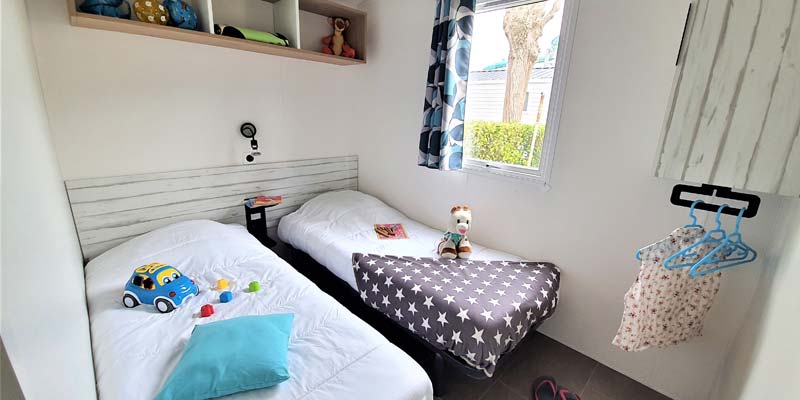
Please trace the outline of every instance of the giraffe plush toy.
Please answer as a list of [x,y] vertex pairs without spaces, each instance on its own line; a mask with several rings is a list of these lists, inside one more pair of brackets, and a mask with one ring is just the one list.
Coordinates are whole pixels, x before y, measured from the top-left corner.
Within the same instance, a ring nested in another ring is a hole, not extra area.
[[471,256],[472,248],[466,235],[470,228],[472,217],[471,210],[468,206],[460,205],[452,208],[450,214],[450,218],[447,231],[439,242],[437,247],[437,251],[440,257],[450,259],[460,258],[467,259]]

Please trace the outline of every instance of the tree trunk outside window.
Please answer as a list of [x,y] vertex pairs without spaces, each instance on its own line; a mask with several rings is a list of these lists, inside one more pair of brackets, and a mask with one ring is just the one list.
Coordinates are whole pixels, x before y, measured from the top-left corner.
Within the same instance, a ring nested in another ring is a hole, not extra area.
[[540,50],[537,42],[542,35],[544,26],[550,21],[561,8],[563,0],[541,2],[507,9],[504,17],[503,26],[509,45],[506,87],[503,115],[503,122],[517,122],[521,121],[524,109],[528,83],[530,79],[533,67],[539,56]]

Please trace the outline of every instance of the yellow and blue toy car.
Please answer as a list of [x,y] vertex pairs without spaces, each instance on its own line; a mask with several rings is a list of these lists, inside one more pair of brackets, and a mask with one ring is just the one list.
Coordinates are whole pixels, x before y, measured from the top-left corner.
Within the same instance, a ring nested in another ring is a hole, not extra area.
[[126,284],[123,299],[123,305],[128,308],[132,308],[142,304],[154,305],[159,312],[164,313],[170,312],[190,298],[198,294],[199,290],[195,282],[170,265],[159,263],[150,263],[136,269]]

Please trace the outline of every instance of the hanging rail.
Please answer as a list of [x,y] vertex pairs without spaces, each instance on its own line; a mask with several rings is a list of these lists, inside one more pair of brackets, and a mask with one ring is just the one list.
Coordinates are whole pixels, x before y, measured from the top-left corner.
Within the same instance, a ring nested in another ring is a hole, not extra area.
[[[755,195],[733,191],[732,188],[707,184],[703,184],[699,187],[683,184],[678,184],[673,189],[670,201],[673,205],[684,207],[691,207],[695,199],[682,199],[684,193],[699,195],[711,196],[716,198],[736,200],[738,201],[747,202],[746,209],[743,215],[744,218],[751,218],[756,216],[762,199]],[[722,204],[707,203],[703,202],[696,205],[696,209],[715,212],[718,211]],[[738,215],[741,209],[740,208],[726,207],[721,213],[732,215]]]

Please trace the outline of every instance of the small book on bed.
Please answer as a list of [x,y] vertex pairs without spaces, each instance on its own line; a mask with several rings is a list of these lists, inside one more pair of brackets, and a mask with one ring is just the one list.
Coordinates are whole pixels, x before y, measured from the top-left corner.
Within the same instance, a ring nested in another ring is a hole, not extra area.
[[376,233],[379,240],[404,239],[408,239],[408,236],[402,224],[375,224],[374,229]]

